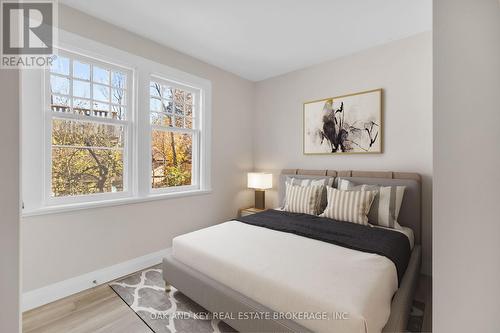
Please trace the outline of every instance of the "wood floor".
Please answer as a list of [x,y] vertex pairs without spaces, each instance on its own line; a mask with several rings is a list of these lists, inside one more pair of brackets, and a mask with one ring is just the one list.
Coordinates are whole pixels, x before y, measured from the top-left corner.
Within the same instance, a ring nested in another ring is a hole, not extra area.
[[115,293],[110,287],[106,284],[94,288],[68,297],[24,313],[23,316],[23,333],[105,333],[152,333],[149,328]]
[[[151,333],[150,329],[143,322],[114,292],[109,286],[103,285],[82,292],[32,310],[23,314],[23,333],[29,333]],[[426,303],[423,327],[423,332],[431,332],[432,322],[431,277],[421,276],[415,298],[417,300]]]

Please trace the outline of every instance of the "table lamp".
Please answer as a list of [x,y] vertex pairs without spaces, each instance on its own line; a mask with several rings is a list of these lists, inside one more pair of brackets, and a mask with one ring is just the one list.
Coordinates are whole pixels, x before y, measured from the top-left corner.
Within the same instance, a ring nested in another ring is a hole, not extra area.
[[260,209],[265,209],[265,190],[272,188],[272,174],[268,173],[248,173],[247,183],[249,188],[255,189],[255,208]]

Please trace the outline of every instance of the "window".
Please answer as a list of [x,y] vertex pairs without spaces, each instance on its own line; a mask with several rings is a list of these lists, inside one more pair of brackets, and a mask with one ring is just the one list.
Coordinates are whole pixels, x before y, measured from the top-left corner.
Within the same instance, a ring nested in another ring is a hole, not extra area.
[[210,151],[211,83],[207,80],[123,51],[93,42],[79,36],[62,34],[59,42],[58,56],[47,70],[22,70],[22,174],[23,216],[43,214],[78,209],[201,194],[210,192]]
[[50,136],[50,151],[46,178],[47,183],[48,200],[77,197],[102,194],[123,193],[129,189],[128,168],[130,164],[128,158],[128,134],[133,130],[130,121],[132,110],[130,99],[130,71],[125,69],[67,52],[60,52],[47,73],[48,82],[47,97],[48,101],[47,120],[47,132]]
[[151,186],[152,190],[175,191],[188,188],[199,188],[198,147],[200,130],[198,125],[199,95],[198,90],[159,78],[153,78],[150,82],[149,96],[150,106],[151,140]]

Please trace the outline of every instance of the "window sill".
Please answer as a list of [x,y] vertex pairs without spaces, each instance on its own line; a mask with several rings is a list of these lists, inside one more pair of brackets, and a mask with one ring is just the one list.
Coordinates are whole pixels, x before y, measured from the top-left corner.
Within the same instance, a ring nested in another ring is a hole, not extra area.
[[53,206],[47,206],[31,210],[26,210],[22,212],[22,217],[28,217],[53,214],[64,213],[73,211],[97,208],[108,207],[146,202],[193,196],[208,194],[213,191],[210,189],[201,190],[197,189],[188,191],[154,194],[144,197],[132,197],[93,202],[78,203]]

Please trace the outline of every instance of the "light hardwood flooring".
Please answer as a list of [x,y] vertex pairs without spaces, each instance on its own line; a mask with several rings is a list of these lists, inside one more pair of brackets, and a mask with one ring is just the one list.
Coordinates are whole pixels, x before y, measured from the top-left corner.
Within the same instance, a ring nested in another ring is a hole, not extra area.
[[[108,285],[101,285],[24,313],[23,318],[23,333],[140,333],[152,333],[149,328],[114,292]],[[431,277],[421,276],[415,299],[426,303],[423,327],[423,332],[430,332],[432,325],[432,302]]]
[[115,293],[110,287],[106,284],[82,292],[32,310],[23,314],[23,333],[125,333],[152,333],[149,328]]

